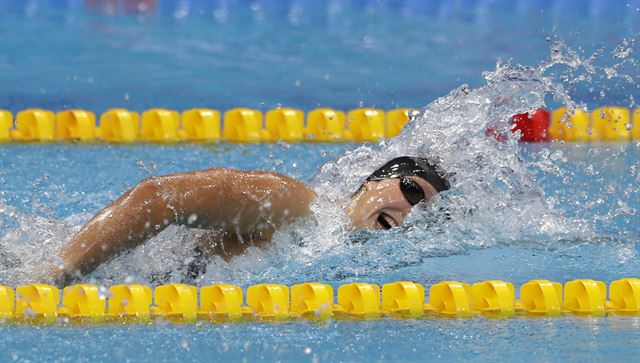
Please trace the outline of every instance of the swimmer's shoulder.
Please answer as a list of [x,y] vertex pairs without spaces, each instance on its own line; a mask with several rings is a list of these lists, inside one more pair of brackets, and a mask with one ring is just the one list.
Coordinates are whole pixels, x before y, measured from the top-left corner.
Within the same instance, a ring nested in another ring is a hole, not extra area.
[[161,184],[165,181],[177,188],[183,188],[192,189],[197,186],[207,186],[216,185],[220,188],[233,192],[240,193],[244,190],[248,190],[268,192],[281,195],[284,197],[291,198],[303,203],[309,203],[317,196],[311,187],[305,183],[283,174],[271,171],[249,170],[241,170],[232,168],[220,167],[215,167],[208,169],[170,174],[165,176],[157,177],[153,177],[156,183]]
[[275,191],[287,191],[287,194],[292,194],[303,199],[314,199],[316,195],[312,188],[307,184],[296,179],[280,173],[271,171],[253,170],[244,170],[222,167],[215,167],[213,168],[191,172],[196,177],[221,177],[225,179],[230,183],[257,186],[261,186],[265,188],[271,188]]

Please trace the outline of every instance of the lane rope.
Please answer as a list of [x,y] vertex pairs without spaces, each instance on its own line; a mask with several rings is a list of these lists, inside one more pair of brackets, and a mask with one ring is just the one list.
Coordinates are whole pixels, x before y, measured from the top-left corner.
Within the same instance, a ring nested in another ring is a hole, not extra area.
[[[375,142],[382,139],[397,136],[416,109],[400,108],[386,111],[374,108],[358,108],[345,112],[329,108],[321,108],[306,112],[291,108],[281,108],[269,110],[264,114],[259,110],[247,108],[233,108],[222,113],[216,109],[197,108],[181,112],[160,108],[150,109],[140,113],[120,108],[112,108],[97,117],[92,111],[75,109],[56,112],[40,109],[28,109],[18,112],[15,116],[9,111],[0,110],[0,142],[95,142],[122,143],[144,142],[159,143],[198,142],[267,143],[280,141],[291,142]],[[598,108],[590,112],[579,109],[569,112],[564,107],[550,112],[544,109],[516,115],[512,117],[513,132],[519,132],[522,142],[543,142],[555,140],[573,142],[620,141],[640,140],[640,108],[633,111],[625,107],[608,106]],[[499,139],[503,137],[488,128],[487,133]]]
[[379,285],[361,282],[344,284],[338,287],[336,297],[332,286],[317,282],[302,283],[291,287],[270,283],[249,286],[245,291],[237,285],[219,284],[199,288],[184,284],[168,284],[154,287],[136,284],[119,285],[108,288],[87,284],[79,284],[65,287],[61,293],[54,285],[33,284],[16,287],[0,286],[0,319],[6,323],[27,324],[48,324],[72,322],[82,324],[168,321],[186,323],[201,321],[223,322],[228,321],[270,321],[339,319],[362,320],[386,318],[488,317],[495,318],[542,316],[551,317],[569,314],[577,316],[640,316],[640,278],[622,278],[607,285],[603,282],[589,279],[577,279],[563,284],[547,280],[531,280],[520,287],[517,301],[514,284],[496,279],[472,284],[454,281],[443,281],[430,286],[427,302],[424,285],[406,280]]

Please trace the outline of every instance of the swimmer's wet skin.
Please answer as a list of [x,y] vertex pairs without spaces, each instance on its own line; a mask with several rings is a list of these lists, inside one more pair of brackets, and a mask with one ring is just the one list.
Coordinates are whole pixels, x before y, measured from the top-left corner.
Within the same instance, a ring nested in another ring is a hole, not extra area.
[[[75,276],[90,272],[109,258],[134,247],[154,236],[172,224],[210,230],[206,237],[199,240],[198,255],[208,259],[215,255],[227,257],[240,253],[249,246],[259,246],[269,241],[275,231],[294,220],[309,213],[310,205],[316,196],[308,185],[274,172],[244,171],[222,168],[175,174],[145,179],[90,219],[61,251],[59,256],[64,266],[47,266],[40,277],[52,278],[61,285]],[[388,162],[368,177],[352,198],[350,214],[355,229],[388,229],[401,225],[413,206],[428,200],[438,193],[449,188],[449,183],[426,159],[411,157],[399,157]]]

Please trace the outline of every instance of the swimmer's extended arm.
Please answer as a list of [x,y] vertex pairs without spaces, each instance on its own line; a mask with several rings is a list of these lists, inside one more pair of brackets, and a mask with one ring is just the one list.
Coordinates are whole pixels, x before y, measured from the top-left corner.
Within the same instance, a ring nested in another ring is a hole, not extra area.
[[101,211],[85,224],[82,228],[62,250],[60,256],[64,264],[63,270],[55,274],[57,278],[68,276],[76,271],[89,272],[110,257],[138,245],[147,239],[157,234],[171,224],[181,224],[202,228],[212,228],[223,232],[234,233],[240,236],[253,236],[257,239],[269,239],[275,230],[293,219],[308,213],[310,204],[315,196],[309,187],[302,183],[282,175],[270,172],[242,171],[218,168],[146,179]]

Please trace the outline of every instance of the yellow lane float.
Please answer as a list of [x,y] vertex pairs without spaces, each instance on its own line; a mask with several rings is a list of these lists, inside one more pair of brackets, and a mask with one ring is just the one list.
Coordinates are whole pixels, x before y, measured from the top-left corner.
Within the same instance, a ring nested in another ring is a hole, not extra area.
[[315,282],[310,283],[305,283],[292,286],[291,291],[291,312],[292,316],[308,318],[309,319],[323,319],[333,316],[334,296],[333,288],[329,285]]
[[215,141],[220,139],[221,135],[221,118],[219,110],[209,109],[200,109],[191,109],[183,112],[181,120],[182,120],[181,128],[178,132],[182,140],[201,141]]
[[387,112],[386,127],[385,137],[390,138],[394,137],[400,134],[406,123],[410,120],[412,116],[418,113],[418,110],[413,109],[401,108],[397,108],[399,109],[394,109]]
[[192,322],[197,319],[198,305],[197,287],[184,284],[170,284],[156,287],[154,294],[154,300],[155,306],[151,306],[151,315],[171,321]]
[[240,319],[243,315],[243,292],[241,288],[237,286],[228,284],[216,284],[218,285],[207,286],[200,289],[200,308],[197,316],[204,318],[208,318],[213,320],[220,319]]
[[376,142],[385,137],[385,114],[383,110],[370,108],[360,108],[348,112],[347,118],[347,130],[344,132],[349,140],[364,142]]
[[16,119],[16,129],[11,131],[12,138],[19,141],[54,141],[55,123],[55,116],[53,112],[40,109],[27,109],[18,113]]
[[261,112],[257,110],[246,108],[236,108],[226,111],[224,114],[224,119],[223,136],[224,140],[234,142],[259,142],[266,135],[266,131],[263,131],[262,125],[263,121]]
[[60,300],[60,296],[59,291],[56,287],[43,284],[33,284],[31,285],[19,286],[16,291],[15,317],[23,322],[36,323],[53,323],[57,318],[57,311]]
[[7,320],[13,318],[15,311],[15,294],[12,288],[5,286],[0,285],[0,321]]
[[10,111],[0,110],[0,142],[7,142],[11,141],[11,130],[13,127],[13,116]]
[[139,117],[138,113],[119,108],[117,109],[110,109],[100,116],[100,125],[98,131],[100,138],[108,142],[121,143],[128,143],[136,141],[138,138],[140,126]]
[[85,142],[92,141],[96,138],[96,120],[94,112],[76,109],[74,110],[67,110],[56,113],[56,139],[65,141],[76,140]]
[[158,142],[174,142],[178,141],[178,128],[180,124],[180,116],[178,112],[170,110],[157,108],[148,110],[142,114],[142,118],[140,134],[140,139],[145,141]]
[[549,316],[560,315],[562,312],[562,284],[545,280],[531,280],[523,285],[520,290],[520,300],[516,302],[516,306],[528,314],[533,315],[544,315]]
[[152,303],[152,291],[150,287],[137,284],[131,284],[129,285],[117,285],[109,288],[109,292],[107,316],[114,320],[128,321],[143,320],[149,319],[150,315],[150,307]]
[[308,113],[307,118],[307,125],[304,134],[305,140],[319,142],[337,142],[345,140],[346,116],[344,112],[328,108],[322,108],[320,109],[316,109]]
[[289,318],[289,289],[286,285],[272,284],[261,284],[252,286],[247,289],[247,305],[255,316],[260,319],[269,320],[281,320]]
[[276,141],[297,142],[303,140],[304,122],[304,113],[300,110],[288,108],[280,108],[278,109],[271,110],[266,113],[266,128],[267,136],[264,141]]

